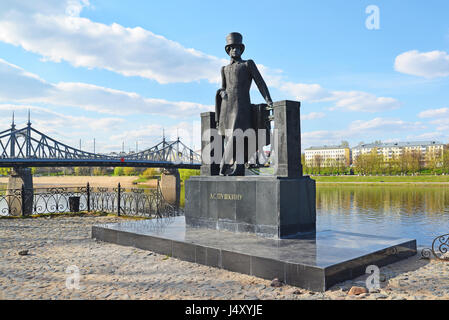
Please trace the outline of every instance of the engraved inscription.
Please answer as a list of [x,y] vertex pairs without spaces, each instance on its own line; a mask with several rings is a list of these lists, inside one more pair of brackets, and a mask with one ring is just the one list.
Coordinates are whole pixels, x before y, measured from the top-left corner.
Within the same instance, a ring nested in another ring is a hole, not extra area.
[[210,193],[210,199],[217,200],[242,200],[243,196],[240,194],[234,194],[216,193]]

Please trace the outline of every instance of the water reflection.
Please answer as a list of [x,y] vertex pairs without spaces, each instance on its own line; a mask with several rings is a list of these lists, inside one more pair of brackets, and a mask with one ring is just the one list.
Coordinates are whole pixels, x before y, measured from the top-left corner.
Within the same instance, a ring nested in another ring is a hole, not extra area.
[[404,237],[415,238],[419,245],[429,245],[437,235],[449,232],[449,188],[442,186],[401,186],[331,185],[317,185],[317,226],[318,230],[329,229]]

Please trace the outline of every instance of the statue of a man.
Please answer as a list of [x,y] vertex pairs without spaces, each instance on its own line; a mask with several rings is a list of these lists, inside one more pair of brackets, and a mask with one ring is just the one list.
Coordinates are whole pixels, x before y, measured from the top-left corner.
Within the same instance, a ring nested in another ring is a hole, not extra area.
[[[221,71],[222,81],[222,87],[217,91],[216,102],[216,113],[215,113],[219,134],[225,137],[223,157],[220,164],[220,175],[239,176],[243,176],[245,171],[244,163],[236,163],[234,130],[241,129],[244,133],[247,129],[252,128],[252,112],[249,92],[253,79],[263,97],[269,106],[272,106],[272,101],[266,84],[257,68],[253,60],[242,60],[241,56],[245,48],[242,42],[242,35],[236,32],[232,32],[226,38],[226,44],[225,49],[231,60],[229,65],[222,67]],[[232,172],[230,168],[235,167]]]

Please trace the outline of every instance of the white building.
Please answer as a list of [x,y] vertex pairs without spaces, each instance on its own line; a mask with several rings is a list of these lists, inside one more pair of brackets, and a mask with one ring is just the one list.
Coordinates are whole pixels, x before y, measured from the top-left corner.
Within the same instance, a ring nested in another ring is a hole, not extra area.
[[401,155],[406,152],[413,152],[411,151],[419,152],[424,162],[427,156],[437,154],[441,155],[446,145],[437,141],[414,141],[412,142],[381,143],[361,144],[356,147],[352,148],[352,161],[355,161],[359,155],[371,153],[375,148],[377,151],[377,153],[383,155],[384,161],[388,161]]
[[324,146],[320,147],[311,147],[305,150],[305,162],[306,166],[313,167],[318,167],[316,166],[324,167],[339,166],[337,165],[348,166],[351,164],[351,151],[349,147],[339,146]]

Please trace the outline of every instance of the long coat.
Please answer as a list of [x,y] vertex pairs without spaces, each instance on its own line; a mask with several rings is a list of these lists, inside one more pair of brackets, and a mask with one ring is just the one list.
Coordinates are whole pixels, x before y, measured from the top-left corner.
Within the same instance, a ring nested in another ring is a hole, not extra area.
[[[219,134],[224,136],[227,130],[232,130],[231,133],[236,129],[240,129],[245,130],[252,127],[252,113],[249,93],[252,81],[254,80],[261,94],[267,102],[271,102],[271,98],[268,89],[253,60],[233,60],[229,65],[222,67],[221,71],[222,81],[222,88],[217,91],[216,100],[216,112],[215,117],[219,124],[218,128]],[[220,92],[225,90],[227,94],[227,99],[221,99]]]

